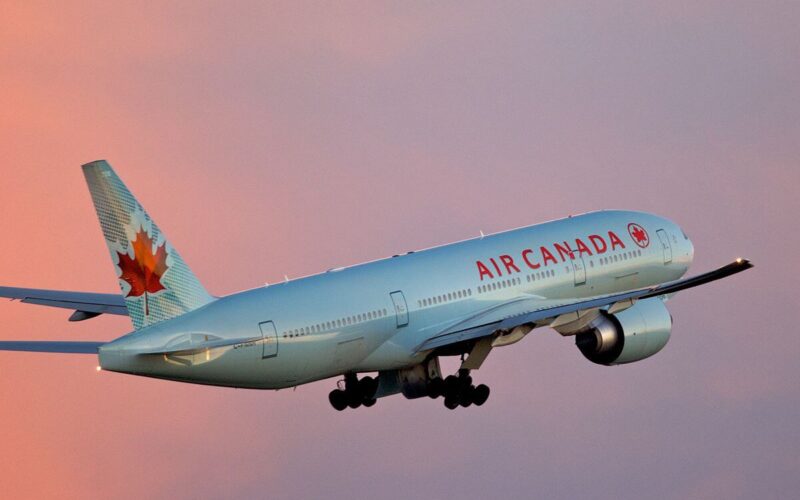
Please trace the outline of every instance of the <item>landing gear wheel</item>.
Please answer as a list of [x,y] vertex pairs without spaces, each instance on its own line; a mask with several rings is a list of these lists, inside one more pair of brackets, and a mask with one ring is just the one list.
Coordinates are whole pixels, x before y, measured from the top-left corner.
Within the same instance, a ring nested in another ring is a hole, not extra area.
[[342,411],[348,406],[347,395],[342,391],[337,389],[329,392],[329,401],[333,408],[338,411]]
[[428,385],[428,396],[433,399],[435,399],[443,395],[445,391],[445,383],[443,379],[437,377],[437,378],[432,379]]
[[378,381],[372,377],[366,376],[358,381],[357,387],[358,391],[362,397],[367,398],[372,398],[375,394],[377,390],[378,386]]
[[459,403],[457,399],[453,399],[449,397],[445,398],[444,406],[449,409],[452,410],[456,409],[458,407]]
[[490,388],[483,384],[479,384],[472,392],[472,401],[476,406],[480,406],[484,404],[487,400],[490,394]]
[[371,407],[376,404],[376,399],[372,398],[370,398],[363,401],[363,406],[366,407]]
[[351,387],[346,388],[345,393],[347,404],[350,408],[355,409],[361,406],[362,400],[363,398],[360,393],[356,390],[354,390],[354,386],[349,386]]
[[452,395],[454,395],[458,393],[460,386],[460,382],[457,376],[451,375],[444,379],[444,388],[443,393],[446,397]]
[[470,385],[464,388],[459,398],[459,405],[465,408],[470,406],[473,402],[473,395],[476,387]]

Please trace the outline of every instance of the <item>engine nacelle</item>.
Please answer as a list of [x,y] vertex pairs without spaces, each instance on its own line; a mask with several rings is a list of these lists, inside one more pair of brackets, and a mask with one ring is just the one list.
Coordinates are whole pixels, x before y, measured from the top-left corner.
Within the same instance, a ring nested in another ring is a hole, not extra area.
[[605,365],[614,365],[634,362],[650,357],[662,349],[668,342],[672,326],[672,318],[663,301],[657,298],[653,298],[640,301],[624,311],[613,315],[603,312],[582,331],[576,335],[576,345],[587,359],[595,363]]

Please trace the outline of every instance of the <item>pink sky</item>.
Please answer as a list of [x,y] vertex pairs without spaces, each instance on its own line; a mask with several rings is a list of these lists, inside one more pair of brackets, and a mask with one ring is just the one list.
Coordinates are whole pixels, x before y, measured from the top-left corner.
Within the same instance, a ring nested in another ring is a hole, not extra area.
[[[611,369],[588,364],[568,340],[544,329],[514,347],[495,351],[475,378],[492,386],[491,400],[481,409],[449,412],[438,402],[383,399],[372,409],[335,413],[325,400],[333,380],[278,393],[209,388],[96,372],[93,358],[0,352],[0,493],[6,498],[173,498],[269,496],[275,498],[530,498],[740,498],[793,496],[800,487],[800,392],[798,388],[800,343],[795,327],[800,169],[800,7],[779,3],[697,2],[566,4],[261,3],[83,4],[0,2],[0,235],[0,285],[110,292],[118,290],[79,165],[95,159],[109,159],[212,293],[224,294],[295,276],[594,209],[622,208],[652,211],[681,223],[696,244],[695,273],[744,255],[756,262],[756,270],[681,295],[668,304],[676,320],[672,340],[661,354],[639,364]],[[71,325],[64,312],[0,301],[0,339],[109,340],[130,330],[128,319],[108,317]]]

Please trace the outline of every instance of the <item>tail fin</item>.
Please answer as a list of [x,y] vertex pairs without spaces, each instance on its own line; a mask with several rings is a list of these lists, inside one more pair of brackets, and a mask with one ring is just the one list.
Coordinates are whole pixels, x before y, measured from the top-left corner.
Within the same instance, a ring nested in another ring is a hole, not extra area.
[[127,308],[135,329],[139,329],[183,314],[198,308],[214,300],[208,293],[164,235],[105,160],[101,160],[83,165],[83,170],[112,260]]

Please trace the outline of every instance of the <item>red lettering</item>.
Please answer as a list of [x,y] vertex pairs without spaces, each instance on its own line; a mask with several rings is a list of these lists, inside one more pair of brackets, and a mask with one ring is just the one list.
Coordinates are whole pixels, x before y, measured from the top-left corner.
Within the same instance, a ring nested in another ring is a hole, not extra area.
[[552,261],[553,265],[558,263],[554,256],[552,255],[546,247],[542,246],[540,249],[543,259],[544,265],[547,266],[549,261]]
[[511,274],[512,267],[519,274],[520,270],[515,264],[512,257],[508,255],[500,255],[500,259],[504,265],[508,274]]
[[621,246],[621,248],[625,249],[625,246],[621,239],[612,231],[608,231],[608,235],[611,243],[611,250],[613,251],[617,245]]
[[541,267],[541,265],[530,260],[529,259],[528,255],[533,253],[533,250],[529,249],[525,249],[522,253],[522,257],[528,267],[535,270]]
[[497,263],[494,259],[495,258],[490,258],[490,260],[494,267],[497,272],[498,276],[502,276],[502,273]]
[[570,256],[570,259],[574,259],[574,254],[572,250],[567,242],[563,242],[565,247],[558,243],[554,243],[554,246],[558,253],[562,261],[566,261],[566,256]]
[[607,245],[604,239],[599,235],[593,234],[588,237],[595,249],[598,255],[599,254],[605,253],[607,249]]
[[491,279],[494,278],[494,277],[488,268],[480,261],[476,261],[480,276],[480,280],[483,281],[484,277],[484,275],[489,276],[487,277]]
[[583,243],[581,239],[577,238],[576,239],[576,245],[579,252],[582,257],[585,251],[589,256],[590,256],[594,255],[592,253],[587,246]]

